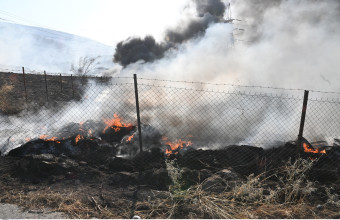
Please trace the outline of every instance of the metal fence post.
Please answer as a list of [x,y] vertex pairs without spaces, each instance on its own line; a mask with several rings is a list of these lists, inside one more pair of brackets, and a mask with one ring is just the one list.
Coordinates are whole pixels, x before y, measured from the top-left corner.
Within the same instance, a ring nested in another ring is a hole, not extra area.
[[60,86],[62,92],[62,76],[60,72]]
[[302,110],[300,123],[300,127],[298,137],[298,146],[300,146],[302,141],[303,135],[304,126],[306,113],[308,100],[309,91],[307,90],[304,91],[304,96]]
[[46,71],[44,70],[45,83],[46,93],[46,99],[48,103],[48,93],[47,80]]
[[74,91],[73,80],[72,73],[71,75],[71,83],[72,89],[73,99],[74,97]]
[[27,97],[26,83],[25,78],[25,72],[24,67],[22,67],[23,77],[24,86],[25,96],[26,104],[28,100]]
[[139,103],[138,94],[137,79],[137,75],[135,74],[133,75],[134,79],[135,96],[136,101],[136,105],[137,119],[138,128],[139,140],[140,152],[143,152],[142,143],[142,138],[141,127],[140,118]]

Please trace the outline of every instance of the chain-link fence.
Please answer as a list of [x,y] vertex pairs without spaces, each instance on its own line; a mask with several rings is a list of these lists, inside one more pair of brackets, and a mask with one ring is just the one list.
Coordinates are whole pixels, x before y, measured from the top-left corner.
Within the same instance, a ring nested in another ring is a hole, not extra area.
[[[39,75],[26,79],[25,91],[16,87],[24,86],[22,80],[12,80],[2,87],[0,103],[2,113],[0,119],[1,130],[0,145],[2,154],[8,154],[13,149],[24,146],[37,149],[40,142],[54,142],[53,150],[44,145],[38,152],[63,154],[61,148],[75,154],[78,145],[83,141],[96,142],[96,146],[106,145],[111,149],[108,154],[123,158],[134,158],[140,151],[151,152],[157,149],[167,158],[176,158],[181,163],[193,169],[199,167],[225,166],[232,167],[242,174],[247,174],[271,168],[281,160],[304,155],[312,160],[329,154],[331,159],[325,161],[334,167],[334,173],[339,171],[338,165],[333,165],[340,161],[339,140],[340,102],[336,100],[319,99],[331,95],[319,92],[310,92],[313,97],[308,102],[304,130],[304,143],[309,145],[296,144],[302,118],[303,90],[288,90],[284,89],[173,81],[138,78],[135,83],[133,77],[111,78],[104,81],[97,78],[87,78],[48,76],[49,78]],[[32,149],[20,153],[33,153]],[[140,126],[136,121],[140,117]],[[9,104],[11,111],[6,110]],[[334,98],[339,94],[331,94]],[[135,109],[139,108],[139,116]],[[319,164],[320,170],[325,168]]]

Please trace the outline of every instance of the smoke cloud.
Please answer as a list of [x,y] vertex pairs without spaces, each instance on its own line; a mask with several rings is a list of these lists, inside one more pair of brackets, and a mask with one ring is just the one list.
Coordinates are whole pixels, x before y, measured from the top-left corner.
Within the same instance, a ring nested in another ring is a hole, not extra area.
[[[126,66],[119,74],[129,76],[137,72],[141,78],[149,78],[209,82],[213,83],[220,82],[231,84],[252,85],[340,92],[339,62],[340,54],[340,18],[340,2],[335,0],[327,1],[294,1],[290,0],[284,1],[246,1],[231,1],[232,18],[236,19],[232,23],[212,22],[201,34],[177,44],[175,49],[165,53],[162,59],[156,60],[152,63],[136,63]],[[240,98],[233,103],[234,108],[228,110],[218,110],[215,115],[210,117],[208,106],[230,106],[231,100],[224,101],[214,100],[203,93],[200,99],[185,98],[184,93],[175,97],[190,111],[171,112],[167,109],[173,109],[173,103],[160,102],[169,96],[164,91],[164,96],[158,97],[161,93],[157,93],[157,102],[152,105],[157,106],[162,115],[157,115],[151,110],[140,113],[148,118],[150,124],[158,124],[161,117],[163,119],[160,127],[165,128],[166,132],[186,130],[210,140],[212,135],[223,130],[228,132],[230,142],[251,143],[259,142],[264,134],[278,140],[296,139],[301,105],[300,101],[265,102],[260,104],[247,98]],[[334,116],[330,109],[316,112],[308,119],[308,124],[313,126],[307,126],[305,132],[308,138],[324,139],[331,140],[339,135],[335,120],[330,119]],[[248,90],[235,87],[226,87],[222,90],[241,90],[250,93],[259,91],[254,88]],[[329,124],[325,127],[334,129],[334,134],[329,134],[319,122],[320,118]],[[330,97],[329,94],[310,92],[310,98]],[[239,134],[230,133],[244,124],[250,125]],[[282,134],[275,134],[272,124],[273,120],[282,130]],[[304,91],[288,92],[301,100]],[[282,90],[277,91],[258,89],[262,92],[289,93]],[[227,125],[222,129],[219,122],[224,119]],[[206,89],[207,86],[197,84],[197,89]],[[251,111],[242,115],[240,109],[247,109]],[[192,114],[198,117],[190,119]],[[218,114],[219,123],[215,122]],[[165,115],[173,115],[167,119]],[[237,116],[235,121],[230,118]]]
[[148,36],[143,39],[135,37],[119,42],[117,45],[113,61],[119,63],[125,67],[130,64],[142,60],[146,62],[152,62],[155,60],[163,58],[165,52],[171,48],[176,48],[177,45],[196,37],[203,35],[210,24],[219,22],[223,20],[223,16],[225,11],[225,4],[219,0],[195,0],[193,1],[196,6],[197,15],[194,17],[189,19],[174,29],[166,30],[165,38],[162,43],[156,43],[154,38],[152,36]]
[[119,62],[122,66],[126,66],[131,63],[134,63],[140,60],[144,60],[146,62],[151,62],[164,56],[164,53],[169,47],[164,44],[158,44],[152,36],[147,36],[143,39],[139,38],[131,38],[123,42],[119,42],[116,47],[116,51],[114,55],[114,61]]

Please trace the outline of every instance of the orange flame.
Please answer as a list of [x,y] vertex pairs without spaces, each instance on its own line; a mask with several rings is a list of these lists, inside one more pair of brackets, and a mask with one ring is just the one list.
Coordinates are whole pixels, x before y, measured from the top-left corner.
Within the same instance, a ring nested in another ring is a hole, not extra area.
[[53,138],[45,139],[45,141],[56,141],[57,139],[57,137],[51,137]]
[[326,154],[326,150],[321,150],[321,151],[318,149],[312,149],[308,144],[304,143],[303,144],[304,152],[308,153],[312,153],[319,154],[317,153]]
[[126,139],[126,142],[131,142],[132,138],[134,138],[134,135],[136,134],[134,134],[130,136]]
[[49,136],[45,134],[44,135],[40,135],[40,137],[39,138],[45,141],[57,141],[55,142],[59,143],[61,142],[56,140],[59,139],[57,137],[47,138]]
[[[179,150],[192,145],[192,142],[190,141],[183,141],[180,139],[178,140],[177,140],[173,142],[167,141],[165,144],[170,146],[170,149],[166,149],[165,154],[166,152],[167,156],[170,156],[172,154],[178,154],[178,150]],[[167,140],[167,137],[162,137],[162,140]]]
[[45,134],[44,135],[40,135],[40,137],[39,138],[44,140],[49,136]]
[[106,126],[103,131],[104,134],[109,127],[113,128],[115,132],[119,131],[122,127],[129,127],[133,125],[130,123],[122,123],[121,120],[115,112],[113,119],[104,119],[104,124],[105,122]]
[[28,142],[32,139],[29,137],[24,139],[26,140],[24,141]]
[[81,135],[79,134],[78,134],[75,139],[75,141],[76,145],[79,141],[80,140],[85,138]]

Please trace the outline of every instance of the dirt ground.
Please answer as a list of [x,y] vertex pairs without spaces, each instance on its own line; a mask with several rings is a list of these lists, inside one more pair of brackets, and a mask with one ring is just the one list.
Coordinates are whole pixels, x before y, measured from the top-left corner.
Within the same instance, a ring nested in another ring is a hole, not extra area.
[[59,212],[52,212],[48,210],[33,210],[25,211],[21,208],[16,205],[10,204],[0,204],[0,218],[3,219],[59,219],[66,218],[68,217],[64,214]]
[[[31,217],[44,218],[56,217],[63,212],[62,218],[131,218],[136,215],[142,218],[340,218],[339,199],[337,194],[332,198],[326,196],[322,188],[326,186],[335,192],[339,191],[339,181],[327,184],[318,184],[320,188],[316,193],[308,194],[306,198],[301,197],[291,201],[271,204],[262,199],[263,195],[257,196],[257,191],[270,195],[270,187],[277,187],[271,183],[260,185],[256,178],[247,180],[236,177],[227,177],[223,180],[219,177],[208,178],[205,184],[190,187],[182,190],[176,186],[176,181],[170,184],[168,189],[162,189],[135,181],[131,172],[118,172],[106,170],[99,166],[93,166],[83,165],[77,169],[77,173],[68,172],[60,175],[53,175],[43,178],[38,178],[18,172],[19,167],[25,167],[21,158],[0,157],[0,203],[16,205],[23,208],[23,212],[17,212],[17,207],[5,205],[8,211],[14,210],[16,214],[0,216],[2,218]],[[221,188],[220,182],[229,178],[237,178],[232,180],[228,180],[226,185]],[[189,171],[186,175],[190,176],[193,172]],[[267,194],[264,189],[268,189]]]
[[[120,181],[112,178],[113,174],[101,171],[99,167],[95,167],[85,166],[79,169],[80,174],[67,173],[57,176],[52,176],[48,178],[39,178],[17,174],[17,169],[20,162],[20,158],[14,158],[0,157],[0,188],[2,189],[0,193],[0,204],[15,204],[28,210],[36,210],[47,209],[53,212],[62,212],[69,218],[130,218],[137,214],[147,217],[159,218],[166,217],[155,213],[150,215],[153,206],[161,200],[166,200],[170,197],[169,192],[153,189],[147,186],[139,185],[135,185],[128,180],[121,182],[121,184],[113,184],[112,181]],[[129,178],[129,173],[127,173],[121,178]]]

